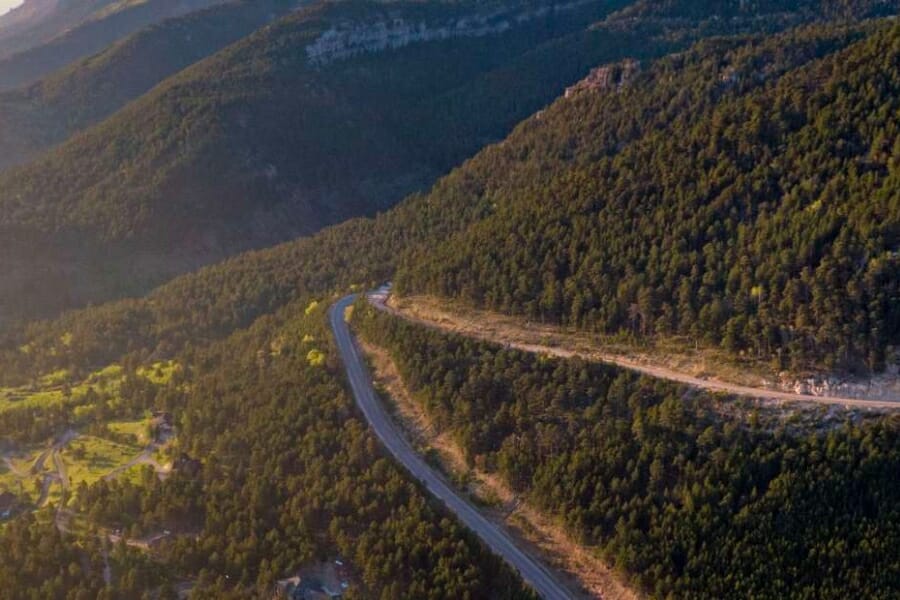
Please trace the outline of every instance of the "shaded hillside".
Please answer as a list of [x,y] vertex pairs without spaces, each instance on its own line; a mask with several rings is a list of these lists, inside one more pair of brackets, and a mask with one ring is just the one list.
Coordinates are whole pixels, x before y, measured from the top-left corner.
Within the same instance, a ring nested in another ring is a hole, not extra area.
[[320,5],[292,15],[170,79],[117,114],[24,167],[0,175],[0,223],[4,244],[0,262],[0,315],[10,318],[52,314],[62,308],[142,292],[168,277],[241,250],[280,241],[353,216],[382,210],[509,131],[515,123],[547,104],[594,65],[627,57],[646,58],[687,46],[696,36],[720,32],[772,30],[815,18],[815,11],[789,11],[791,3],[772,13],[750,11],[740,18],[724,19],[714,12],[699,20],[601,19],[620,4],[593,1],[547,6],[542,2],[484,3],[341,3]]
[[[24,167],[14,168],[0,176],[0,228],[5,233],[2,266],[4,293],[0,303],[6,316],[55,309],[122,294],[142,292],[166,277],[246,248],[277,242],[353,216],[386,208],[408,193],[423,186],[490,139],[496,139],[582,74],[581,64],[534,67],[543,44],[566,38],[587,58],[618,57],[629,48],[597,32],[571,37],[607,11],[605,2],[592,2],[558,12],[536,13],[526,5],[490,18],[497,33],[457,35],[315,65],[306,51],[326,31],[340,25],[352,34],[400,15],[410,23],[427,23],[436,32],[472,10],[468,5],[347,3],[319,5],[281,20],[170,79],[118,113]],[[533,89],[516,104],[494,104],[497,93],[515,95],[515,85],[485,94],[480,82],[498,69],[514,66],[519,78],[528,78]],[[448,94],[485,116],[479,129],[453,136],[454,122],[439,119],[448,104]]]
[[[587,90],[557,104],[519,128],[500,148],[484,152],[466,168],[477,192],[468,201],[487,207],[484,219],[445,243],[410,256],[397,279],[400,290],[442,294],[498,310],[601,332],[650,339],[660,336],[683,336],[687,344],[713,344],[796,371],[814,364],[853,370],[882,370],[889,347],[900,337],[900,143],[898,139],[900,28],[888,23],[877,33],[842,50],[858,34],[812,30],[741,46],[725,40],[701,44],[692,52],[668,58],[618,89]],[[430,200],[441,203],[440,189]]]
[[697,20],[705,22],[714,14],[721,21],[736,21],[742,18],[762,14],[794,14],[819,17],[831,20],[876,18],[896,14],[897,5],[889,0],[795,0],[791,2],[780,0],[757,0],[750,2],[743,0],[638,0],[614,14],[611,19],[621,22],[634,19]]
[[146,28],[94,56],[77,62],[26,88],[0,93],[0,169],[25,162],[40,152],[101,120],[144,93],[164,79],[244,37],[294,7],[294,1],[274,0],[242,0],[199,11]]

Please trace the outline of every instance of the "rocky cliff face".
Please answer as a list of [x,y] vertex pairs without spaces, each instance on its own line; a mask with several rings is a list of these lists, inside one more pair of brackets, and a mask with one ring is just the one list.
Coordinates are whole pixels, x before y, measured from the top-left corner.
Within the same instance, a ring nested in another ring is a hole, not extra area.
[[500,34],[536,19],[589,4],[592,0],[578,0],[566,3],[552,3],[532,9],[515,11],[501,10],[469,15],[440,22],[411,21],[400,17],[389,17],[373,23],[344,22],[326,31],[306,48],[309,64],[320,66],[366,53],[375,53],[404,47],[412,44],[466,37],[478,37]]
[[627,59],[616,64],[597,67],[592,70],[589,75],[574,85],[569,87],[565,91],[565,97],[569,98],[578,93],[593,90],[600,91],[614,88],[619,90],[640,72],[641,65],[640,61],[633,59]]

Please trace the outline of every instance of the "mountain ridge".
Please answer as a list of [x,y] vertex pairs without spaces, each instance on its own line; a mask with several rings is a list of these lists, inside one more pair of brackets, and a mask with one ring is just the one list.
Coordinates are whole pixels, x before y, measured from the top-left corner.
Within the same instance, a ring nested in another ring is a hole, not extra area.
[[[534,93],[517,104],[489,110],[492,97],[480,97],[481,88],[464,89],[486,74],[524,56],[517,72],[533,67],[528,61],[543,41],[581,29],[607,10],[605,2],[591,2],[579,11],[545,22],[528,24],[500,37],[448,40],[363,56],[323,69],[309,65],[303,48],[329,27],[362,10],[388,16],[401,7],[415,19],[436,11],[432,5],[350,3],[305,9],[271,25],[170,78],[105,121],[78,134],[31,163],[0,173],[0,225],[7,240],[20,240],[6,252],[26,260],[54,237],[79,245],[60,256],[56,270],[75,272],[93,260],[110,262],[116,248],[125,262],[147,256],[156,273],[156,281],[245,248],[276,242],[355,215],[374,213],[429,183],[487,136],[496,137],[567,84],[568,70],[542,68]],[[450,120],[433,122],[442,93],[452,91],[482,109],[481,129],[458,137],[439,137],[454,125]],[[598,34],[574,38],[572,42],[590,54],[616,52]],[[441,59],[447,70],[438,77],[428,61]],[[92,276],[88,271],[70,284],[75,291]],[[109,264],[106,269],[123,273],[136,268]],[[439,14],[460,14],[460,7],[442,7]],[[127,293],[140,293],[145,287],[126,284]],[[94,257],[84,261],[70,261],[69,255]],[[176,262],[165,268],[166,255]]]

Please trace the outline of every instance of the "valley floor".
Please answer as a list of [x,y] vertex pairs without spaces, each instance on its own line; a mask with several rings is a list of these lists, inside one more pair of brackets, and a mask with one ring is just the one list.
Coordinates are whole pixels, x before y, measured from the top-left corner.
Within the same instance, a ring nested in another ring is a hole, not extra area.
[[720,392],[775,402],[790,403],[825,404],[874,409],[900,409],[900,398],[880,388],[877,394],[819,395],[776,389],[761,375],[752,371],[742,372],[731,365],[713,364],[705,360],[691,360],[684,356],[670,356],[665,362],[656,354],[624,351],[612,351],[588,334],[550,325],[527,322],[523,319],[486,311],[459,307],[448,302],[425,296],[395,297],[383,291],[369,296],[370,302],[379,309],[410,321],[438,329],[509,346],[520,350],[565,358],[580,357],[590,360],[609,363],[655,377],[685,384],[713,392]]

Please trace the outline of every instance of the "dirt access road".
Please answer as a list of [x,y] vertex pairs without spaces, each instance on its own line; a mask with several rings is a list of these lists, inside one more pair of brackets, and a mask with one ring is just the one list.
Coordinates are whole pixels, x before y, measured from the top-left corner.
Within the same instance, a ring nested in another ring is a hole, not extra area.
[[[510,347],[523,351],[567,358],[578,357],[593,361],[608,363],[654,377],[684,384],[709,391],[720,392],[758,399],[864,408],[887,409],[900,409],[900,401],[876,400],[811,395],[779,391],[736,384],[713,379],[700,378],[665,367],[639,363],[626,357],[594,350],[586,351],[569,347],[563,341],[558,347],[520,341],[535,336],[523,328],[516,332],[516,339],[504,333],[503,329],[489,322],[492,314],[481,311],[479,317],[485,319],[484,327],[475,326],[470,317],[464,318],[448,309],[441,311],[440,320],[425,318],[420,314],[414,314],[406,308],[399,308],[390,301],[390,287],[386,285],[367,295],[368,300],[375,308],[411,322],[432,328]],[[508,331],[509,323],[505,320],[504,324]]]

